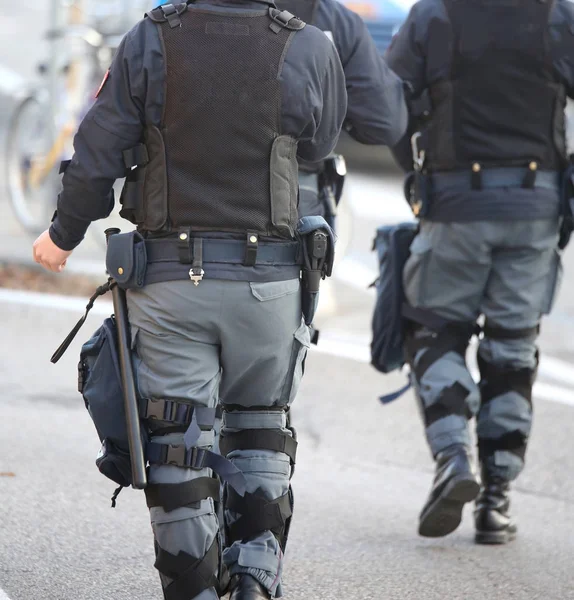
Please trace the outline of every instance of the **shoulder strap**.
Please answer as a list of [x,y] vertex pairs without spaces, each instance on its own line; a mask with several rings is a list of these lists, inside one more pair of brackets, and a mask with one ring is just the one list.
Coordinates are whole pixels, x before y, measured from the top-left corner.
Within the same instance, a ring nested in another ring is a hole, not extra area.
[[276,34],[282,29],[286,29],[295,31],[303,29],[305,27],[305,23],[288,11],[270,7],[269,10],[269,16],[273,22],[270,27]]
[[167,22],[171,28],[181,27],[181,22],[180,15],[186,11],[188,7],[189,2],[184,2],[176,5],[172,4],[164,4],[146,13],[146,17],[150,18],[153,22],[161,24]]
[[297,18],[309,24],[313,24],[315,23],[317,8],[318,8],[319,0],[277,0],[278,7],[289,11],[295,14]]

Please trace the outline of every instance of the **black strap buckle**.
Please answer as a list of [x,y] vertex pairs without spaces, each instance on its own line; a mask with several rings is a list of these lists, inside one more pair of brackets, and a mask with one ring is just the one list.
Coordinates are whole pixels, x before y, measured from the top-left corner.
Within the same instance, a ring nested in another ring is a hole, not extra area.
[[160,7],[171,29],[172,28],[181,27],[181,21],[178,10],[176,8],[173,4],[168,4],[160,6]]
[[258,234],[254,232],[247,232],[246,244],[244,260],[244,266],[255,266],[257,258],[258,246],[259,241]]

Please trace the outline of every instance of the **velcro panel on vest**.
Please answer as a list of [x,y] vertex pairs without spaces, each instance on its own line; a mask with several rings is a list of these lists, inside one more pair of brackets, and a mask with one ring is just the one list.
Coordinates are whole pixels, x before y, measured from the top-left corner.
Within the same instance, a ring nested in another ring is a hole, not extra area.
[[226,456],[234,450],[256,450],[261,449],[270,450],[283,453],[289,456],[292,466],[295,462],[296,458],[297,442],[289,433],[276,430],[262,429],[248,429],[237,432],[227,433],[221,433],[219,441],[219,447],[222,454]]
[[424,408],[425,423],[427,427],[441,419],[453,415],[463,416],[468,419],[472,417],[472,413],[467,405],[466,400],[470,392],[467,388],[458,382],[456,382],[452,385],[443,389],[438,398],[432,405]]
[[204,499],[211,498],[215,501],[219,501],[220,497],[220,488],[218,480],[213,477],[201,477],[181,483],[175,484],[148,484],[145,490],[146,500],[148,508],[157,507],[162,507],[164,511],[170,512],[178,508],[199,502]]
[[273,143],[270,158],[271,223],[283,237],[294,237],[294,226],[297,221],[298,175],[298,165],[296,156],[297,146],[296,140],[290,136],[285,135],[276,137]]
[[144,209],[144,216],[143,229],[151,232],[160,231],[166,226],[168,219],[168,185],[165,143],[161,132],[156,126],[146,126],[144,137],[149,157],[149,162],[146,167],[145,184],[145,195],[143,199]]
[[524,461],[527,445],[528,437],[522,432],[518,430],[514,430],[504,434],[498,438],[480,438],[478,442],[479,458],[483,463],[489,456],[493,456],[497,451],[506,451],[510,452]]
[[229,487],[227,494],[226,508],[241,515],[238,520],[228,525],[227,530],[229,539],[226,541],[230,544],[239,540],[246,540],[266,531],[271,531],[276,537],[283,548],[287,527],[292,514],[292,494],[291,490],[279,498],[269,501],[258,491],[251,493],[247,493],[242,497]]
[[523,398],[531,405],[532,403],[532,390],[536,375],[537,369],[515,369],[499,367],[484,360],[479,353],[477,360],[481,376],[481,382],[480,386],[482,403],[487,403],[498,397],[510,392],[515,392]]
[[196,558],[185,552],[181,551],[176,555],[170,553],[156,545],[156,560],[154,566],[162,574],[174,580],[163,590],[165,600],[189,600],[197,596],[207,589],[212,588],[219,589],[219,582],[216,574],[219,568],[219,551],[216,537],[211,546],[203,558]]

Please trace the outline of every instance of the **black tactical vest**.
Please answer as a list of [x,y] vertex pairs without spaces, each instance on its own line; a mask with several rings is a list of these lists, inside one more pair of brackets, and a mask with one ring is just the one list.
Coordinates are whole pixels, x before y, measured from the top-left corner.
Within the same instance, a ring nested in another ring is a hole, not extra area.
[[305,25],[289,14],[271,8],[263,13],[239,14],[235,11],[215,12],[195,8],[190,10],[183,4],[166,17],[164,7],[148,13],[158,26],[165,54],[166,74],[165,108],[161,130],[150,126],[146,133],[146,145],[149,156],[148,172],[144,188],[144,213],[140,229],[152,232],[166,232],[189,226],[192,230],[245,233],[250,232],[286,238],[293,237],[298,218],[297,143],[292,137],[281,135],[281,89],[279,79],[286,50],[297,30]]
[[558,80],[553,67],[548,30],[548,20],[552,2],[539,0],[444,0],[451,24],[432,22],[429,29],[428,65],[444,64],[452,56],[451,75],[430,85],[432,115],[427,132],[427,168],[431,171],[439,171],[469,168],[474,162],[486,167],[507,166],[526,166],[535,161],[540,169],[557,170],[563,167],[566,152],[564,115],[565,101],[564,87]]

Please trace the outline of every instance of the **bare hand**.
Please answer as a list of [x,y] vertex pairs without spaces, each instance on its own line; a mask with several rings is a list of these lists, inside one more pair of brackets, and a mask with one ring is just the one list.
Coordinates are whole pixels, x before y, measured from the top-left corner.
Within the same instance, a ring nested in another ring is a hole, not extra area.
[[61,272],[64,268],[67,262],[67,258],[71,255],[72,251],[66,251],[59,248],[51,239],[47,229],[37,238],[33,245],[33,254],[35,262],[43,266],[46,270],[54,272]]

